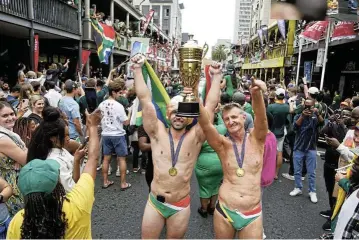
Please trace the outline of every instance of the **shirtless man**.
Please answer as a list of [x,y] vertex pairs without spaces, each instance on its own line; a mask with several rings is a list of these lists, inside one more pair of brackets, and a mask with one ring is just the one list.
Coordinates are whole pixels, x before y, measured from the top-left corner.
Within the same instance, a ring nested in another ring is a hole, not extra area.
[[220,135],[216,130],[210,120],[204,107],[200,105],[200,115],[199,122],[207,138],[208,143],[217,153],[221,161],[224,175],[224,180],[219,191],[219,196],[214,215],[214,227],[216,238],[227,239],[232,239],[235,235],[236,231],[239,231],[239,238],[258,239],[262,238],[261,194],[261,175],[263,160],[264,145],[268,129],[265,106],[262,93],[266,91],[266,85],[263,81],[252,79],[251,91],[253,108],[255,114],[254,123],[254,127],[251,132],[246,133],[244,128],[245,114],[238,104],[234,103],[227,104],[223,108],[223,119],[228,132],[228,137]]
[[[158,239],[165,224],[167,228],[167,238],[183,238],[187,230],[190,214],[190,181],[194,167],[196,161],[205,138],[204,134],[199,124],[195,125],[188,132],[187,129],[189,119],[176,116],[177,109],[173,106],[167,110],[167,117],[171,125],[170,129],[166,129],[162,122],[157,119],[155,108],[152,102],[151,94],[143,78],[141,67],[146,59],[142,56],[136,56],[132,58],[134,76],[136,88],[136,94],[140,101],[142,107],[143,123],[144,128],[150,138],[154,170],[154,174],[148,201],[145,208],[142,225],[142,238],[147,239]],[[206,108],[209,113],[210,117],[209,121],[213,121],[215,107],[217,106],[219,100],[220,90],[220,82],[222,78],[221,69],[219,64],[213,64],[210,71],[213,77],[211,88],[206,101]],[[185,93],[191,93],[192,89],[185,89]]]

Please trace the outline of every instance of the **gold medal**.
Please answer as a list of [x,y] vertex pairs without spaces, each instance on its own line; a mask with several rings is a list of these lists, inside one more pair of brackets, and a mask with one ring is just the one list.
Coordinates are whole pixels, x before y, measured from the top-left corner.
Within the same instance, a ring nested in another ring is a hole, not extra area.
[[245,172],[243,168],[238,168],[236,171],[236,175],[239,177],[243,177],[245,173]]
[[177,174],[177,169],[175,167],[171,167],[169,170],[169,175],[172,176],[176,176]]

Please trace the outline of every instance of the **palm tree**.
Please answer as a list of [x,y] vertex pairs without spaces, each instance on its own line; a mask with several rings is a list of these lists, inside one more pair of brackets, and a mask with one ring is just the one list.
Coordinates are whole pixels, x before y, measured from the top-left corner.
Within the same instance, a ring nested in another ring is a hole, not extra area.
[[227,59],[227,55],[226,46],[224,45],[220,45],[215,48],[215,49],[212,53],[212,60],[216,61],[221,62]]

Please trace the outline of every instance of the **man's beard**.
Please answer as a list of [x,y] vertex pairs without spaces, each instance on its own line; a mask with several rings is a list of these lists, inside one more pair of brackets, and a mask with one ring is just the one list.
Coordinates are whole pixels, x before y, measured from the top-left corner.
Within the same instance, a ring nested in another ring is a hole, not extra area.
[[2,88],[2,90],[7,92],[8,90],[9,92],[9,88]]

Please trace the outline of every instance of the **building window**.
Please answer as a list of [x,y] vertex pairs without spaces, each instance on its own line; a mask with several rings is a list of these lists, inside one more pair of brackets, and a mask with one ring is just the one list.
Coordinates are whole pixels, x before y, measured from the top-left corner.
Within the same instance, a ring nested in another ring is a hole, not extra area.
[[166,8],[168,9],[165,9],[165,17],[170,17],[170,9]]
[[148,6],[142,6],[142,13],[145,15],[147,15],[149,12],[150,7]]
[[166,35],[168,36],[169,34],[169,30],[165,30]]

